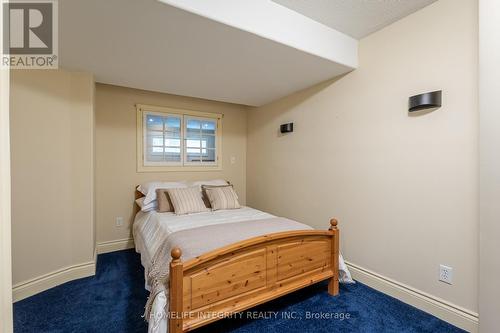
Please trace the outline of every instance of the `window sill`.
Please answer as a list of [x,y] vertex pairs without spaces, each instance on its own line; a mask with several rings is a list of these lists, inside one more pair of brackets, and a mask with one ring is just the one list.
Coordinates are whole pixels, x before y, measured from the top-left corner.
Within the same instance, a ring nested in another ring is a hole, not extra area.
[[223,170],[221,165],[207,166],[144,166],[142,165],[137,167],[137,172],[141,173],[152,172],[202,172],[219,171]]

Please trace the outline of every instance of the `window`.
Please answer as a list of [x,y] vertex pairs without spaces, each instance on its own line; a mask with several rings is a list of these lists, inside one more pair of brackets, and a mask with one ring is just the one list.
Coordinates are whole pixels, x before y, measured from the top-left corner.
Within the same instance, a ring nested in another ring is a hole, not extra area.
[[217,162],[216,146],[217,130],[217,123],[214,119],[210,119],[195,117],[184,116],[186,137],[185,154],[185,158],[184,163],[192,163],[213,164]]
[[207,170],[220,169],[221,119],[223,115],[143,105],[137,105],[138,135],[138,171],[175,171],[175,169],[184,170]]
[[144,152],[144,165],[168,165],[166,164],[178,165],[181,161],[181,129],[182,117],[177,115],[170,115],[148,112],[143,112],[144,118],[143,117],[144,128]]

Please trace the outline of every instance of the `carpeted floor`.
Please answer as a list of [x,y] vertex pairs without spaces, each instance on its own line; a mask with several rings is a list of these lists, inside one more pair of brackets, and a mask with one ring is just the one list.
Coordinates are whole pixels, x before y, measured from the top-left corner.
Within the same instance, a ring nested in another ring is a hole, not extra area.
[[[419,310],[361,284],[341,286],[340,295],[336,297],[329,296],[326,291],[326,284],[320,283],[260,306],[242,314],[236,318],[222,320],[194,332],[236,332],[240,333],[253,332],[361,332],[365,333],[398,332],[436,332],[443,333],[463,331]],[[121,332],[147,332],[147,325],[141,317],[147,296],[144,286],[143,269],[138,255],[132,250],[103,254],[98,257],[96,276],[69,282],[14,304],[14,322],[15,332]],[[323,313],[331,318],[309,318],[313,315],[317,316]],[[265,318],[251,318],[252,316]]]

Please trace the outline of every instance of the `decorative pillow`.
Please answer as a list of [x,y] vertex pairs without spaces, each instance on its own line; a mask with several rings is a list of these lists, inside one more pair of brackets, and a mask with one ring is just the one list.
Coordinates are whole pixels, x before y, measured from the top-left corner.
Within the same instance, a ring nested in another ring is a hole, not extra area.
[[155,210],[157,209],[157,202],[155,201],[152,202],[147,205],[144,205],[144,201],[145,197],[142,197],[134,201],[138,204],[137,205],[142,209],[140,210],[145,212]]
[[194,181],[189,183],[190,186],[200,186],[200,187],[205,185],[212,186],[224,186],[229,184],[229,182],[225,180],[219,179],[215,179],[217,180],[210,180]]
[[137,189],[140,192],[145,195],[144,204],[147,205],[157,200],[156,189],[160,188],[164,189],[177,188],[186,188],[187,184],[184,182],[172,182],[152,181],[154,182],[149,182],[139,185]]
[[168,193],[168,189],[156,189],[157,200],[158,206],[158,212],[173,212],[174,210]]
[[226,186],[208,186],[203,188],[211,204],[212,210],[235,209],[239,209],[241,207],[238,201],[238,197],[231,184]]
[[206,192],[206,189],[209,188],[225,187],[230,186],[232,187],[233,185],[228,182],[225,181],[225,184],[221,185],[201,185],[201,191],[202,197],[206,207],[208,208],[212,208],[211,204]]
[[182,188],[168,189],[168,194],[175,212],[175,214],[180,215],[210,211],[210,209],[206,207],[200,195],[199,187],[191,187],[187,188]]
[[220,179],[219,179],[214,180],[196,181],[190,183],[189,182],[190,186],[196,186],[200,188],[200,195],[202,198],[207,208],[211,208],[210,202],[204,193],[203,188],[207,186],[226,186],[230,183],[228,181]]

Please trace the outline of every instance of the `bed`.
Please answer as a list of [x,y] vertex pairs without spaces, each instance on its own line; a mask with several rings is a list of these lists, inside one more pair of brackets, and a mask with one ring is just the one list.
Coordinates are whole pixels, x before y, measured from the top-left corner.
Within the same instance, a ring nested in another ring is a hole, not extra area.
[[314,230],[309,226],[290,220],[282,218],[248,207],[232,210],[224,210],[185,215],[176,215],[172,213],[145,212],[139,211],[134,219],[133,232],[136,250],[141,256],[141,261],[145,269],[146,288],[151,292],[146,309],[145,315],[149,322],[149,332],[173,333],[189,331],[320,281],[328,280],[328,291],[331,296],[339,293],[339,263],[343,272],[349,276],[339,252],[339,231],[336,219],[331,219],[327,230]]

